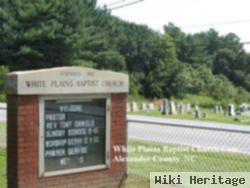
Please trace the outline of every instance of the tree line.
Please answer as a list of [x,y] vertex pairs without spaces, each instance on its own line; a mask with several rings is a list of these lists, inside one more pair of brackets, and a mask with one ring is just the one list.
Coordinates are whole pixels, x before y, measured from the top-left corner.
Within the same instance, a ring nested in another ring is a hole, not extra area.
[[127,22],[111,15],[105,7],[98,7],[96,0],[39,0],[35,1],[23,0],[0,0],[0,62],[5,72],[7,67],[9,71],[45,68],[59,66],[81,66],[125,72],[130,75],[130,95],[141,95],[148,98],[169,97],[183,97],[188,94],[208,95],[222,101],[231,100],[238,103],[250,101],[250,54],[245,51],[238,36],[232,33],[222,36],[216,31],[212,29],[207,31],[194,34],[186,34],[178,27],[171,23],[164,26],[164,33],[159,33],[144,25]]

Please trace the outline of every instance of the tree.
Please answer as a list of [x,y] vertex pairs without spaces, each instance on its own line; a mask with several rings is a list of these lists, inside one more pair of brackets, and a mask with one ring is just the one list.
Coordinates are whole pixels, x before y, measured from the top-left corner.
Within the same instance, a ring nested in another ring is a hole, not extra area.
[[234,101],[234,100],[236,96],[236,90],[232,83],[223,75],[217,75],[215,78],[213,84],[212,82],[211,90],[211,96],[215,97],[214,98],[224,102]]
[[232,72],[231,66],[236,60],[236,55],[232,50],[226,49],[223,49],[219,50],[215,57],[215,59],[213,63],[213,70],[215,74],[225,74],[226,76],[230,76]]
[[236,85],[244,88],[249,91],[250,91],[250,54],[243,51],[237,57],[236,62],[232,65],[231,69],[233,70],[232,80]]
[[4,89],[4,82],[5,74],[9,72],[8,68],[5,66],[0,66],[0,100],[1,102],[5,100]]
[[172,37],[176,47],[177,55],[178,59],[182,62],[184,63],[197,64],[205,64],[210,65],[211,63],[211,56],[206,49],[208,45],[208,40],[205,34],[206,33],[202,33],[192,34],[194,35],[188,34],[188,35],[182,32],[180,28],[171,23],[167,24],[169,25],[164,26],[164,28],[165,32],[169,34]]
[[124,57],[122,56],[117,52],[111,51],[104,51],[106,52],[101,52],[97,54],[96,58],[95,58],[97,63],[96,68],[101,69],[107,69],[117,71],[123,71],[127,70],[125,69],[126,67]]
[[227,36],[222,37],[222,47],[220,48],[226,48],[231,50],[235,53],[238,54],[243,51],[243,46],[240,41],[240,38],[234,33],[230,33],[226,35]]
[[32,69],[65,65],[69,65],[74,61],[82,48],[85,38],[81,37],[88,32],[88,23],[86,18],[89,11],[95,8],[96,1],[85,0],[83,1],[73,0],[69,1],[51,0],[50,1],[46,0],[30,1],[26,0],[7,0],[1,3],[0,19],[2,20],[0,28],[0,32],[2,36],[0,40],[1,47],[0,51],[1,63],[8,65],[11,70]]
[[215,57],[213,64],[213,72],[216,74],[223,74],[229,78],[235,85],[244,87],[245,88],[249,91],[250,91],[250,64],[249,66],[250,60],[250,55],[244,52],[241,53],[237,55],[235,52],[229,49],[223,49],[219,50]]
[[164,58],[163,48],[160,34],[154,31],[143,25],[139,25],[132,23],[125,22],[118,19],[113,19],[112,21],[117,27],[110,27],[110,33],[113,37],[109,40],[116,43],[116,47],[115,47],[124,58],[126,63],[127,70],[132,78],[133,83],[137,84],[140,89],[140,94],[149,97],[154,97],[153,93],[158,93],[154,87],[154,89],[150,88],[153,82],[157,85],[156,80],[150,80],[150,75],[152,71],[155,67],[159,66],[159,62]]
[[187,94],[196,94],[194,91],[193,81],[194,79],[194,74],[195,74],[194,70],[191,65],[187,64],[180,64],[176,66],[175,67],[173,71],[172,80],[170,84],[168,87],[171,92],[171,95],[179,97],[183,97]]
[[159,50],[161,58],[158,61],[151,65],[147,78],[147,87],[146,85],[148,95],[150,96],[161,97],[170,97],[172,94],[171,90],[169,90],[168,86],[170,85],[173,69],[178,62],[176,54],[176,50],[173,42],[171,37],[166,33],[161,37],[161,39],[160,43],[161,47]]

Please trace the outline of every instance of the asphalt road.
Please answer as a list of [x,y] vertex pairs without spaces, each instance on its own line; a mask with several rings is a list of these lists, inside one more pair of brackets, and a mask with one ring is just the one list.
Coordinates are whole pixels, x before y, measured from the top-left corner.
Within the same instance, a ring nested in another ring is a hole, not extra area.
[[[248,154],[250,155],[250,133],[244,133],[228,131],[207,129],[201,129],[192,127],[177,126],[169,125],[158,125],[151,123],[141,123],[129,121],[128,126],[129,124],[128,137],[129,139],[145,141],[151,141],[161,143],[180,145],[189,146],[203,150],[214,151],[232,152]],[[139,120],[142,117],[138,117]]]
[[0,122],[6,122],[6,104],[4,103],[0,103]]
[[6,110],[0,109],[0,122],[6,122]]

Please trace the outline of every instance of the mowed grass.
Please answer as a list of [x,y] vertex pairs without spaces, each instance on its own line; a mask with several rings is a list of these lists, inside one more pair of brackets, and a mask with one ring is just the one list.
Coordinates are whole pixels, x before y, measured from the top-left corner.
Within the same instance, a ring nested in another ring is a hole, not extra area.
[[[149,142],[135,141],[129,141],[129,148],[134,148],[135,150],[128,153],[129,159],[133,159],[141,157],[148,158],[157,158],[157,161],[141,162],[128,162],[128,176],[127,180],[123,184],[122,188],[145,188],[149,187],[149,176],[150,172],[160,172],[164,171],[175,172],[189,172],[193,171],[198,172],[250,172],[250,156],[237,154],[228,153],[210,152],[203,152],[191,150],[187,150],[182,147],[161,144]],[[6,188],[6,149],[0,149],[0,188]],[[159,161],[161,159],[165,159],[165,162]]]
[[1,148],[6,145],[6,128],[5,124],[1,123],[0,124],[0,188],[5,188],[6,186],[6,149]]
[[0,188],[6,188],[7,179],[6,176],[6,149],[0,149]]
[[250,126],[250,116],[245,116],[233,117],[225,116],[222,114],[216,114],[209,109],[205,108],[201,108],[201,116],[204,112],[205,113],[207,114],[207,118],[202,118],[204,117],[199,118],[195,118],[195,115],[192,113],[181,114],[173,115],[165,116],[167,115],[162,115],[160,111],[156,110],[147,112],[141,111],[135,112],[131,112],[127,114],[134,115],[142,115],[155,117],[174,118],[174,119],[193,120],[208,122],[216,122],[233,124],[246,125]]
[[[157,157],[157,159],[169,159],[165,162],[157,160],[158,161],[142,162],[129,162],[129,170],[132,172],[138,172],[138,174],[144,174],[151,172],[163,171],[178,172],[239,172],[250,172],[250,155],[245,155],[232,153],[200,151],[196,150],[196,149],[184,146],[178,146],[162,144],[155,143],[151,142],[133,141],[129,141],[129,146],[135,148],[140,148],[135,152],[130,152],[128,157],[133,158],[142,156],[147,157]],[[144,152],[144,148],[149,149],[157,149],[157,152],[154,151],[150,152]]]
[[149,188],[150,186],[150,182],[149,178],[144,177],[134,174],[128,174],[128,176],[126,180],[121,187],[122,188]]
[[2,123],[0,123],[0,149],[2,145],[3,146],[4,145],[5,147],[6,143],[6,125]]
[[[143,149],[137,149],[142,152],[129,152],[129,158],[147,157],[151,158],[155,157],[170,160],[166,162],[159,161],[151,162],[129,162],[128,167],[129,175],[127,180],[125,183],[123,188],[131,187],[131,188],[135,187],[140,188],[149,187],[149,178],[150,172],[250,172],[250,156],[246,155],[228,153],[214,152],[201,152],[190,150],[185,151],[183,146],[181,150],[180,147],[171,145],[166,145],[149,142],[133,141],[129,141],[129,146],[135,148],[154,148],[157,150],[161,150],[162,152],[143,152],[142,153]],[[167,147],[169,152],[163,152],[163,151]]]

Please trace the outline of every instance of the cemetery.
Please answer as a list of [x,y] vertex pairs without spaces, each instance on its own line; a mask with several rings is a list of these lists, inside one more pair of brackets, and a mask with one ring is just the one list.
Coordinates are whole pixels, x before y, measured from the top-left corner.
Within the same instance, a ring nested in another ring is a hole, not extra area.
[[[154,101],[147,101],[141,102],[136,103],[135,101],[126,103],[128,107],[133,103],[134,107],[135,106],[141,105],[141,108],[137,108],[134,110],[133,108],[127,108],[127,112],[132,115],[141,115],[157,117],[162,117],[179,119],[196,120],[200,121],[228,123],[235,124],[246,125],[250,125],[250,106],[246,103],[237,106],[233,104],[221,105],[223,104],[213,104],[208,107],[201,106],[198,104],[184,103],[180,101],[177,103],[173,100],[163,99],[159,99]],[[145,103],[152,105],[152,108],[142,108]]]

